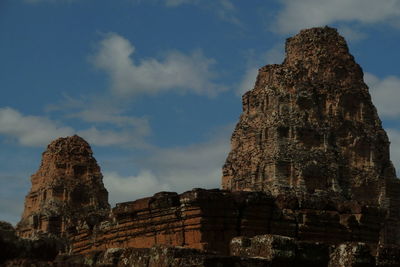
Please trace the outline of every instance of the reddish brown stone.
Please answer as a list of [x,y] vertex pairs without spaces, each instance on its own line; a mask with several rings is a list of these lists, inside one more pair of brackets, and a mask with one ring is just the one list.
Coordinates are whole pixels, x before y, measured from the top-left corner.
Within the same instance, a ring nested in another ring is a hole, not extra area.
[[72,250],[76,253],[85,253],[98,249],[102,250],[112,247],[123,247],[148,248],[157,245],[181,246],[228,254],[230,240],[234,237],[240,235],[252,236],[258,234],[269,232],[269,223],[273,208],[273,201],[267,194],[259,192],[242,192],[232,193],[225,191],[215,190],[194,189],[181,194],[162,192],[151,197],[137,200],[132,202],[120,203],[112,210],[112,219],[102,222],[92,229],[85,227],[81,228],[72,240]]
[[75,232],[78,225],[83,221],[90,225],[94,225],[104,217],[108,215],[109,210],[108,197],[108,193],[103,184],[100,168],[92,154],[92,150],[87,142],[76,135],[71,137],[57,139],[47,146],[47,150],[43,153],[42,161],[39,170],[31,177],[32,187],[25,200],[25,208],[20,222],[17,227],[17,232],[21,237],[32,238],[42,233],[49,233],[58,236],[63,236],[69,232]]
[[297,204],[287,197],[295,195],[305,202],[314,195],[322,196],[326,200],[332,199],[337,202],[350,200],[387,209],[389,218],[386,222],[381,237],[383,242],[400,244],[400,185],[389,157],[389,141],[373,104],[360,67],[349,52],[344,38],[339,35],[335,29],[324,27],[304,30],[286,41],[286,58],[281,65],[268,65],[260,69],[254,88],[243,95],[243,112],[232,136],[231,143],[232,149],[223,168],[222,188],[234,191],[246,190],[270,192],[274,195],[289,200],[281,202],[292,207]]
[[361,69],[349,53],[345,40],[334,29],[325,27],[304,30],[286,42],[286,58],[282,65],[269,65],[261,68],[254,89],[243,95],[243,112],[232,136],[232,150],[227,159],[224,169],[222,187],[231,190],[266,190],[278,194],[288,188],[301,192],[313,193],[323,191],[334,195],[338,194],[353,199],[366,201],[376,204],[382,195],[381,188],[386,178],[395,179],[395,172],[389,158],[389,142],[368,92],[368,88],[363,81],[363,75]]
[[[243,95],[243,112],[232,137],[232,149],[223,168],[222,190],[193,189],[182,194],[171,192],[160,192],[151,197],[118,204],[110,211],[100,169],[88,144],[78,136],[58,139],[50,144],[45,152],[38,172],[32,176],[32,188],[25,200],[25,211],[16,230],[20,237],[36,238],[28,241],[17,237],[11,228],[6,225],[0,232],[0,244],[3,251],[13,251],[13,255],[0,260],[14,259],[6,264],[52,266],[120,266],[327,266],[362,266],[399,266],[400,236],[400,184],[389,158],[389,143],[371,100],[360,68],[349,53],[345,41],[334,29],[326,27],[304,30],[286,42],[286,60],[280,65],[271,65],[261,68],[254,89]],[[57,252],[62,252],[61,239],[72,254],[62,254],[52,261]],[[52,257],[46,258],[41,253],[53,244]],[[64,237],[53,242],[48,236]]]

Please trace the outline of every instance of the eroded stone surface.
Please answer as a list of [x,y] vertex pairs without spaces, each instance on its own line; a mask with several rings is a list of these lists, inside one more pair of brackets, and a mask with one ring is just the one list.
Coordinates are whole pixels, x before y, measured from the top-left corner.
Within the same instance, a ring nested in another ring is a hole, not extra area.
[[42,156],[42,161],[39,170],[31,177],[32,187],[25,200],[25,208],[20,222],[17,227],[17,232],[21,237],[32,238],[42,233],[47,233],[59,236],[76,232],[76,227],[83,221],[90,225],[94,225],[104,217],[108,215],[109,210],[108,197],[108,193],[103,184],[102,179],[102,175],[88,143],[77,135],[65,138],[60,138],[50,143]]
[[299,241],[295,238],[283,236],[266,234],[266,235],[255,236],[251,238],[245,237],[237,237],[232,240],[230,245],[231,255],[246,257],[260,258],[268,260],[272,266],[309,266],[348,267],[358,267],[385,266],[389,267],[399,266],[400,250],[398,246],[378,246],[374,243],[352,242],[348,242],[332,245],[316,242]]
[[395,177],[394,169],[389,159],[389,143],[372,102],[360,68],[349,53],[345,40],[332,28],[315,28],[302,31],[294,37],[287,40],[286,47],[286,59],[282,65],[269,65],[261,68],[254,89],[243,95],[243,112],[232,137],[232,150],[224,167],[223,188],[234,190],[268,190],[274,192],[279,192],[287,188],[292,188],[301,192],[311,192],[326,191],[332,194],[337,193],[356,199],[370,200],[372,194],[376,203],[381,193],[377,185],[387,177],[391,178]]
[[[171,192],[161,192],[149,197],[119,204],[110,211],[100,169],[88,144],[78,136],[58,139],[50,144],[45,152],[38,172],[32,176],[32,188],[26,198],[24,214],[17,228],[19,236],[35,240],[25,240],[17,237],[12,227],[0,224],[0,246],[11,253],[7,266],[184,266],[328,266],[400,266],[400,184],[389,158],[389,143],[363,79],[362,71],[349,53],[345,41],[333,28],[306,29],[286,42],[286,60],[280,65],[271,65],[261,68],[254,89],[243,95],[243,113],[232,137],[232,149],[223,168],[222,190],[193,189],[182,194]],[[52,242],[48,235],[58,237],[54,244],[68,245],[68,254],[60,246],[48,259],[41,254]],[[57,251],[62,253],[54,260]]]
[[[268,260],[253,258],[244,258],[211,254],[200,250],[177,247],[155,246],[155,247],[144,249],[137,248],[119,249],[109,249],[104,251],[100,251],[74,258],[71,267],[74,264],[88,263],[92,266],[126,266],[161,267],[176,267],[185,266],[208,267],[214,266],[229,267],[233,266],[252,267],[262,267],[271,266]],[[64,258],[61,257],[55,261],[65,263],[70,261],[71,257],[68,256]]]
[[400,243],[399,226],[400,212],[400,185],[389,157],[389,142],[363,79],[362,70],[349,52],[344,38],[339,35],[335,29],[324,27],[304,30],[286,41],[286,58],[281,65],[268,65],[260,69],[254,89],[243,94],[243,112],[232,136],[231,143],[232,149],[223,168],[222,188],[234,191],[246,190],[271,192],[275,195],[293,193],[299,196],[306,194],[324,195],[330,198],[356,201],[388,209],[388,219],[381,237],[388,243]]
[[302,242],[296,241],[296,239],[284,236],[274,235],[260,235],[252,238],[244,237],[239,237],[233,238],[230,244],[231,255],[243,257],[255,257],[267,259],[274,266],[328,266],[330,246],[322,243]]
[[336,201],[332,199],[313,195],[306,198],[274,196],[265,192],[251,192],[241,191],[233,192],[218,190],[194,189],[179,195],[171,192],[162,192],[151,197],[137,200],[132,202],[120,203],[113,209],[111,218],[102,222],[91,229],[87,227],[80,228],[71,240],[71,248],[74,253],[88,253],[95,250],[102,250],[113,247],[149,248],[155,245],[179,246],[217,252],[229,256],[229,244],[232,238],[237,236],[252,237],[256,235],[269,234],[284,236],[307,242],[318,242],[326,244],[335,245],[345,242],[363,242],[377,244],[380,240],[380,232],[385,220],[385,211],[378,207],[366,206],[354,201]]
[[171,192],[163,192],[156,194],[152,197],[140,199],[132,202],[120,203],[112,210],[112,214],[110,218],[91,229],[87,227],[79,229],[78,233],[72,238],[72,250],[76,253],[86,253],[98,249],[102,250],[111,247],[124,247],[147,248],[158,245],[180,246],[218,252],[227,255],[229,251],[229,242],[235,235],[252,235],[269,232],[269,224],[273,211],[273,201],[266,193],[258,192],[240,192],[232,193],[227,191],[215,190],[194,189],[179,195]]
[[363,243],[344,243],[337,246],[330,256],[329,267],[361,267],[376,266],[375,258],[371,254],[371,249],[367,244]]

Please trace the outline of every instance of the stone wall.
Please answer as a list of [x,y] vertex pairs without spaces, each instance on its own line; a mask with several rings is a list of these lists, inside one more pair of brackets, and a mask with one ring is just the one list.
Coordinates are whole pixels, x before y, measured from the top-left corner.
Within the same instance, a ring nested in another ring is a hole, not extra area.
[[289,199],[286,194],[275,197],[264,192],[233,192],[214,190],[195,189],[181,194],[161,192],[152,197],[130,202],[118,204],[112,211],[112,217],[93,228],[83,225],[72,239],[72,252],[84,254],[94,250],[102,250],[115,247],[149,248],[155,245],[179,246],[217,252],[225,255],[229,255],[229,244],[232,238],[239,236],[251,237],[262,234],[272,234],[290,237],[311,242],[322,242],[326,244],[337,244],[349,241],[357,242],[378,243],[380,230],[383,226],[386,211],[378,207],[364,206],[354,201],[346,202],[339,202],[321,197],[310,197],[299,198],[294,196]]
[[93,250],[115,247],[151,247],[158,244],[174,246],[180,246],[220,252],[228,255],[229,247],[229,242],[233,237],[242,234],[251,235],[268,232],[268,220],[272,213],[272,203],[270,198],[263,193],[249,193],[243,192],[235,194],[226,191],[214,190],[195,189],[179,195],[175,193],[160,192],[152,197],[137,200],[132,202],[120,203],[112,210],[111,218],[107,221],[103,222],[94,229],[83,225],[73,239],[72,250],[76,253],[86,253]]

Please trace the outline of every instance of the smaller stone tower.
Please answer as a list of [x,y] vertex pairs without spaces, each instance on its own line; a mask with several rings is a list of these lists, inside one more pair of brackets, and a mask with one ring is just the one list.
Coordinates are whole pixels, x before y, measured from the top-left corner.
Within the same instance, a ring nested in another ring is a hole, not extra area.
[[32,187],[25,200],[25,208],[21,220],[17,226],[17,231],[20,236],[26,238],[33,238],[41,234],[50,234],[61,237],[69,234],[75,232],[78,225],[85,222],[89,227],[108,215],[110,208],[108,201],[108,193],[103,184],[101,171],[94,157],[90,146],[85,140],[75,134],[73,137],[60,138],[52,142],[48,145],[47,149],[42,155],[42,161],[39,170],[31,177]]

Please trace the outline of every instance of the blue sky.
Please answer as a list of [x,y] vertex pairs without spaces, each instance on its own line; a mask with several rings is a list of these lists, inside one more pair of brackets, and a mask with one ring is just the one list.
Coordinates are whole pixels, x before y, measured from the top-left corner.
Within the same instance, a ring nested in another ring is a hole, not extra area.
[[400,170],[400,109],[398,104],[400,95],[400,54],[398,50],[400,39],[400,0],[278,0],[272,1],[202,0],[1,0],[0,5],[0,84],[2,95],[0,102],[0,219],[17,223],[23,208],[23,200],[30,187],[30,176],[38,169],[41,153],[53,138],[77,133],[90,142],[103,172],[111,203],[133,200],[164,190],[183,192],[194,187],[219,188],[222,165],[229,150],[229,141],[232,130],[241,112],[241,95],[253,86],[258,68],[266,64],[279,63],[283,60],[284,40],[303,28],[329,25],[337,28],[347,39],[351,52],[362,67],[374,101],[392,143],[392,161]]

